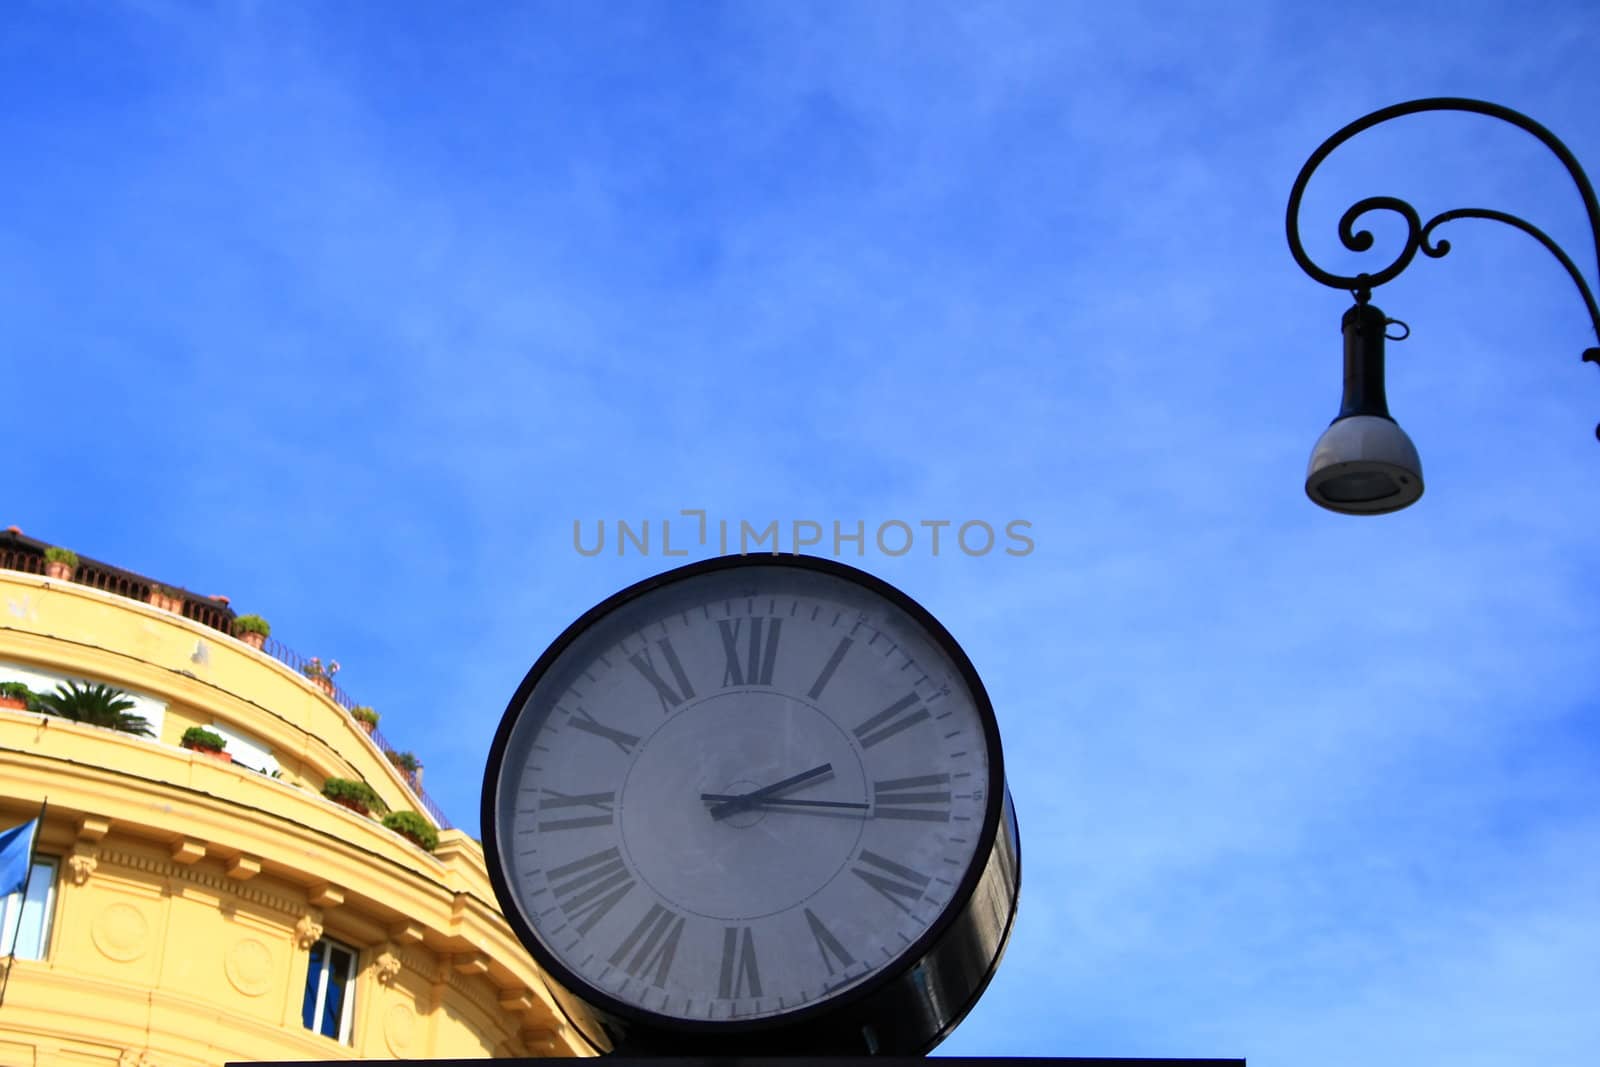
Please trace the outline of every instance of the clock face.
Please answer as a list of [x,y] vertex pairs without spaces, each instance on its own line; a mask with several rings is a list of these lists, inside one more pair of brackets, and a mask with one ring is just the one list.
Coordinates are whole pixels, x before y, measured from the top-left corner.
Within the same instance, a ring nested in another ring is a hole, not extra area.
[[998,779],[998,748],[986,697],[960,650],[914,603],[849,577],[849,568],[744,561],[658,583],[580,620],[533,671],[513,701],[491,769],[493,840],[519,925],[558,976],[637,1015],[683,1022],[756,1021],[794,1014],[847,995],[911,953],[976,877],[982,833]]

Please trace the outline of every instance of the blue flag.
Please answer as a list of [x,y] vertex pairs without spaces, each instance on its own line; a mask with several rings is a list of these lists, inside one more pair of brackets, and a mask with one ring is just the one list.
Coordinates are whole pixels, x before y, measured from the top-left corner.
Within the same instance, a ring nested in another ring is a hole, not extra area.
[[0,898],[24,890],[26,885],[32,858],[34,841],[39,819],[35,819],[0,833]]

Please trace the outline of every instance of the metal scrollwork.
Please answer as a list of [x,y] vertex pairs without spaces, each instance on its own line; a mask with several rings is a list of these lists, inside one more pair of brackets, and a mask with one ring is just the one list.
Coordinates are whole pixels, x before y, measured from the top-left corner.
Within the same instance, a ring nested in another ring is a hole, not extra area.
[[[1423,243],[1421,234],[1423,229],[1418,213],[1409,203],[1394,197],[1375,196],[1363,199],[1347,209],[1339,221],[1338,232],[1342,244],[1351,251],[1364,252],[1371,249],[1375,239],[1369,230],[1354,228],[1361,217],[1373,211],[1390,211],[1401,215],[1407,222],[1407,233],[1404,246],[1400,254],[1391,264],[1374,274],[1365,273],[1350,277],[1328,274],[1315,267],[1309,268],[1318,272],[1312,275],[1324,283],[1347,289],[1369,290],[1393,278],[1406,269]],[[1291,228],[1291,243],[1298,241],[1298,234]],[[1310,262],[1308,258],[1301,263],[1304,268]]]
[[[1426,98],[1385,107],[1343,127],[1319,146],[1306,161],[1293,184],[1287,208],[1286,229],[1292,255],[1305,273],[1323,285],[1355,292],[1358,300],[1366,300],[1372,289],[1395,278],[1409,266],[1419,251],[1428,258],[1441,258],[1452,249],[1447,240],[1433,238],[1433,231],[1444,223],[1468,217],[1506,223],[1536,239],[1561,262],[1581,294],[1597,337],[1600,338],[1600,310],[1584,277],[1571,258],[1544,231],[1516,216],[1490,209],[1470,208],[1448,210],[1424,222],[1414,206],[1389,195],[1368,197],[1351,206],[1338,221],[1338,237],[1345,248],[1358,253],[1370,250],[1375,240],[1369,230],[1358,228],[1361,218],[1376,210],[1399,214],[1408,226],[1404,244],[1396,258],[1380,270],[1352,275],[1335,274],[1316,265],[1307,254],[1300,237],[1299,215],[1303,194],[1315,169],[1339,146],[1361,132],[1400,116],[1433,111],[1458,111],[1484,115],[1505,121],[1536,137],[1560,159],[1582,195],[1595,244],[1597,270],[1600,270],[1600,208],[1593,187],[1571,151],[1542,125],[1512,109],[1487,102],[1463,98]],[[1600,349],[1587,349],[1584,360],[1600,362]]]

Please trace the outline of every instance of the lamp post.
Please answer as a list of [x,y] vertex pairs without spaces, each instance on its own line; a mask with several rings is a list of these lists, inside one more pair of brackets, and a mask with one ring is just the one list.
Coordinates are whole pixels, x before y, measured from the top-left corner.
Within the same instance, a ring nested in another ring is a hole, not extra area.
[[[1544,232],[1517,216],[1491,209],[1465,208],[1445,211],[1424,222],[1412,205],[1395,197],[1373,196],[1358,201],[1344,212],[1338,223],[1339,240],[1349,251],[1366,252],[1374,244],[1371,231],[1355,229],[1359,218],[1371,211],[1393,211],[1407,222],[1406,242],[1398,257],[1380,270],[1352,275],[1337,275],[1315,265],[1300,241],[1298,217],[1303,194],[1313,172],[1334,149],[1361,132],[1400,116],[1433,111],[1457,111],[1481,114],[1510,123],[1535,136],[1561,160],[1582,195],[1595,244],[1597,271],[1600,267],[1600,209],[1594,189],[1571,151],[1544,127],[1521,113],[1499,105],[1465,98],[1426,98],[1388,106],[1349,124],[1322,143],[1303,165],[1292,188],[1287,209],[1287,235],[1291,252],[1303,271],[1317,282],[1352,293],[1356,303],[1344,314],[1344,393],[1340,413],[1314,446],[1305,483],[1307,495],[1321,507],[1347,514],[1381,514],[1407,507],[1423,494],[1423,480],[1417,450],[1388,412],[1383,379],[1385,339],[1404,339],[1410,329],[1371,304],[1371,291],[1401,274],[1419,252],[1438,259],[1450,252],[1449,241],[1432,239],[1436,226],[1465,217],[1506,223],[1535,238],[1560,261],[1580,291],[1598,340],[1600,336],[1600,310],[1583,276],[1568,255]],[[1582,360],[1600,364],[1600,346],[1585,350]],[[1391,325],[1407,331],[1397,336],[1387,333]]]

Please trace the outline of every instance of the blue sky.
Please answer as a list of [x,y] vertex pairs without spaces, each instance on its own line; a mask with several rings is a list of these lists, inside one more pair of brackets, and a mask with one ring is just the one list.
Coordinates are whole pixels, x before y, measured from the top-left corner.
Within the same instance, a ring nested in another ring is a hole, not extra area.
[[[1600,172],[1600,12],[1585,4],[838,3],[194,6],[153,1],[120,5],[20,3],[0,23],[0,354],[13,442],[1,523],[264,614],[288,646],[345,664],[340,681],[426,762],[429,791],[472,830],[484,756],[509,694],[546,643],[596,600],[677,560],[574,552],[572,522],[659,521],[690,508],[737,522],[1030,521],[1035,552],[845,557],[900,585],[946,622],[981,671],[999,712],[1024,843],[1024,901],[1010,951],[990,992],[942,1053],[1245,1057],[1260,1067],[1412,1063],[1589,1065],[1600,1041],[1600,676],[1594,649],[1600,374],[1578,357],[1594,340],[1575,290],[1552,258],[1521,233],[1474,221],[1442,229],[1456,249],[1378,291],[1374,302],[1414,331],[1390,350],[1390,407],[1421,450],[1428,492],[1412,510],[1377,520],[1323,514],[1300,489],[1311,444],[1338,408],[1341,295],[1302,276],[1283,242],[1283,207],[1297,168],[1323,138],[1366,111],[1415,96],[1472,95],[1530,113]],[[1338,214],[1361,196],[1398,195],[1427,215],[1466,205],[1512,210],[1549,230],[1597,281],[1582,204],[1555,159],[1522,132],[1468,115],[1398,121],[1343,148],[1317,175],[1302,220],[1312,254],[1330,268],[1362,269],[1333,235]]]

